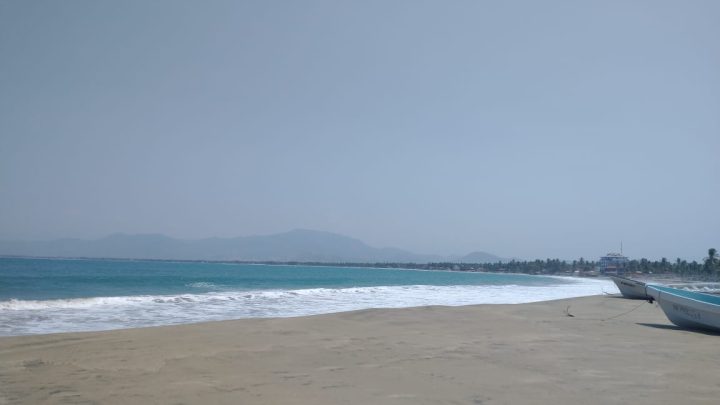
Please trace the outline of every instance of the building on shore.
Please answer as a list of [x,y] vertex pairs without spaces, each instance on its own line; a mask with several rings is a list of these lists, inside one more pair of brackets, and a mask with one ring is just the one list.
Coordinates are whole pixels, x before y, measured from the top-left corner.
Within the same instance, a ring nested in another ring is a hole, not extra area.
[[607,253],[606,255],[601,257],[598,263],[597,268],[598,272],[602,275],[623,275],[626,271],[629,260],[621,253]]

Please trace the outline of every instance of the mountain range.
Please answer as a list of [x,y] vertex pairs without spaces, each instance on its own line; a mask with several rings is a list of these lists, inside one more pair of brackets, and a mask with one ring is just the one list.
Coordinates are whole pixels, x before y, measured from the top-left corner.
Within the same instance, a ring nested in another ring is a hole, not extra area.
[[287,232],[269,235],[228,238],[212,238],[192,240],[178,239],[159,234],[114,234],[97,240],[71,239],[60,239],[45,241],[0,241],[0,255],[11,256],[107,258],[130,259],[209,260],[217,260],[301,262],[352,262],[356,263],[399,262],[424,263],[433,262],[484,263],[510,260],[484,252],[476,251],[464,256],[448,256],[419,254],[396,248],[378,248],[370,246],[360,240],[333,233],[313,230],[298,229]]

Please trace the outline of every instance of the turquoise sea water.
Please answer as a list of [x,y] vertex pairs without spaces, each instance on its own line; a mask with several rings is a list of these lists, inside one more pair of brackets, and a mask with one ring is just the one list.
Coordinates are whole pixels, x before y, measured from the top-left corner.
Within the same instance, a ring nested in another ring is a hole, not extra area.
[[236,318],[307,315],[376,307],[402,307],[424,305],[460,305],[482,303],[516,303],[597,294],[614,287],[606,281],[522,275],[363,268],[253,265],[226,263],[108,260],[64,260],[0,258],[0,335],[12,335],[149,326]]
[[314,288],[336,288],[413,285],[500,285],[515,284],[531,286],[551,285],[566,282],[553,278],[526,275],[403,270],[362,268],[306,266],[282,266],[189,262],[84,260],[6,259],[0,259],[0,300],[21,299],[41,300],[113,296],[158,295],[243,290],[288,290]]

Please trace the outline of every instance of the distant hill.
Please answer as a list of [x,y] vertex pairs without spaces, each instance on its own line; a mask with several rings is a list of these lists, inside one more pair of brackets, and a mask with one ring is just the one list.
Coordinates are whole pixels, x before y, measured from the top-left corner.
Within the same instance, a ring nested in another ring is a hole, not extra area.
[[500,257],[486,252],[479,251],[475,251],[460,258],[455,261],[462,263],[493,263],[509,261],[509,260]]
[[400,249],[372,247],[359,240],[334,233],[310,230],[298,229],[288,232],[270,235],[229,238],[211,238],[195,240],[176,239],[158,234],[141,234],[137,235],[115,234],[97,240],[65,239],[46,241],[0,241],[0,255],[32,256],[39,257],[76,257],[195,260],[287,261],[310,262],[408,262],[421,263],[446,261],[472,263],[496,262],[504,260],[490,253],[474,252],[460,258],[454,258],[435,255],[418,254]]

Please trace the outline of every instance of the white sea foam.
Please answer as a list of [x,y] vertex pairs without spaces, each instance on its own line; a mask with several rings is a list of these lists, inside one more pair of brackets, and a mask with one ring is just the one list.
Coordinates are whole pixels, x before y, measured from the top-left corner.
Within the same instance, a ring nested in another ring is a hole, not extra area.
[[605,280],[581,279],[571,279],[571,281],[547,286],[523,286],[513,285],[491,286],[432,286],[422,285],[366,287],[334,289],[320,288],[292,290],[266,290],[215,292],[210,293],[152,296],[105,297],[38,301],[28,300],[13,300],[0,302],[0,336],[77,331],[104,330],[230,319],[264,317],[289,317],[338,312],[370,308],[393,308],[432,305],[513,304],[618,292],[612,282]]
[[223,288],[223,286],[210,282],[193,282],[185,285],[188,287],[202,289],[217,290],[215,289]]

